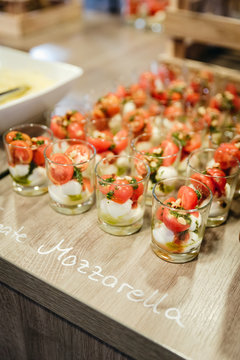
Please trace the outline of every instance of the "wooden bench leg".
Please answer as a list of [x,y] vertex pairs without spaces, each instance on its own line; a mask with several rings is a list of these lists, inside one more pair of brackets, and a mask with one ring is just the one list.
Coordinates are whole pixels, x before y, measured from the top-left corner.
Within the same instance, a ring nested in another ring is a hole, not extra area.
[[173,56],[175,56],[181,58],[185,58],[186,52],[186,45],[184,40],[180,39],[174,39],[173,42]]

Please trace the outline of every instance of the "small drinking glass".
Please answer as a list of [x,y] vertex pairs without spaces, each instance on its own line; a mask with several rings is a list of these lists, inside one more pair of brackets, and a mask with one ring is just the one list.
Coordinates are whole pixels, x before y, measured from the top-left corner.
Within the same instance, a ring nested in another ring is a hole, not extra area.
[[239,161],[235,158],[231,157],[231,168],[221,167],[221,163],[217,162],[216,161],[215,149],[210,149],[206,148],[194,151],[188,158],[187,175],[190,177],[200,181],[207,185],[213,193],[213,200],[211,206],[207,223],[207,227],[214,227],[220,225],[226,221],[227,219],[232,200],[235,190],[239,173]]
[[138,231],[142,227],[145,208],[145,199],[150,170],[148,165],[140,159],[130,156],[118,156],[114,156],[105,158],[98,162],[95,169],[96,175],[96,192],[98,216],[98,222],[101,229],[110,234],[121,236],[133,234]]
[[167,139],[162,133],[158,132],[153,132],[140,135],[132,141],[132,147],[133,155],[138,158],[146,161],[150,168],[150,179],[148,185],[146,202],[147,206],[152,204],[152,191],[155,184],[159,181],[165,178],[177,176],[178,172],[177,170],[179,163],[181,155],[181,145],[177,140]]
[[7,156],[8,166],[10,174],[13,180],[13,189],[19,194],[26,196],[35,196],[43,194],[47,192],[47,176],[45,168],[44,150],[48,144],[52,143],[53,136],[52,131],[46,126],[39,124],[25,124],[17,126],[11,128],[4,133],[3,138],[5,148]]
[[48,177],[48,188],[50,199],[50,206],[57,212],[67,215],[71,215],[80,214],[88,210],[92,205],[94,201],[94,176],[95,156],[96,152],[95,149],[92,145],[85,141],[73,139],[55,141],[45,149],[44,155],[45,155],[47,173]]
[[199,181],[183,177],[173,177],[161,181],[155,184],[153,191],[152,223],[151,230],[151,246],[156,255],[162,259],[174,263],[184,263],[192,260],[198,256],[203,238],[212,199],[212,194],[209,188],[204,184]]

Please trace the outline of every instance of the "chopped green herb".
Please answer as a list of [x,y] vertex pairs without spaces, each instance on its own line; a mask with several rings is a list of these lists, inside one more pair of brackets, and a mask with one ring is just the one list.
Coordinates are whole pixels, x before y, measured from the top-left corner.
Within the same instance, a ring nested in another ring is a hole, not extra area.
[[130,122],[133,122],[135,118],[135,116],[133,114],[129,119]]
[[110,178],[104,179],[104,183],[103,181],[99,181],[99,184],[102,186],[106,186],[107,184],[105,183],[112,183],[116,180],[112,177],[108,177]]
[[116,144],[112,144],[109,148],[109,150],[113,150],[116,146]]
[[38,145],[39,145],[39,146],[44,144],[44,140],[39,140],[35,143]]
[[135,178],[131,178],[133,179],[128,183],[133,184],[133,188],[134,190],[138,189],[138,187],[137,180]]
[[13,139],[14,140],[23,140],[23,137],[21,132],[17,132]]
[[195,190],[198,200],[200,200],[202,197],[202,195],[200,191],[199,190]]
[[109,191],[106,196],[107,198],[107,199],[111,200],[114,194],[114,191]]
[[73,177],[76,178],[77,181],[82,185],[83,183],[81,170],[75,166],[74,167],[74,173]]

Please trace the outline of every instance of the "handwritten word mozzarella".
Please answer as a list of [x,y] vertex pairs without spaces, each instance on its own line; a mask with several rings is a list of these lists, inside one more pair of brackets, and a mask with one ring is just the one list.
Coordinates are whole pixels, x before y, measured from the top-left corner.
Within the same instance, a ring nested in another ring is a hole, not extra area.
[[[85,259],[78,259],[77,255],[68,254],[75,249],[71,247],[62,248],[62,246],[65,240],[63,238],[58,244],[54,246],[49,249],[45,249],[45,245],[41,245],[37,250],[38,254],[43,255],[48,255],[52,253],[57,252],[58,256],[57,258],[63,266],[67,266],[68,267],[77,265],[76,271],[80,273],[87,276],[89,280],[95,282],[99,282],[103,286],[115,289],[117,294],[121,294],[125,296],[129,301],[134,302],[142,303],[145,308],[150,308],[154,313],[159,315],[161,312],[158,307],[168,296],[168,293],[160,295],[158,290],[156,290],[149,296],[146,295],[143,290],[139,289],[135,289],[131,284],[125,283],[120,283],[117,277],[113,275],[104,275],[102,267],[97,265],[93,266]],[[175,308],[168,308],[165,312],[165,317],[170,320],[174,320],[180,327],[184,327],[184,326],[181,320],[181,315],[179,309]]]

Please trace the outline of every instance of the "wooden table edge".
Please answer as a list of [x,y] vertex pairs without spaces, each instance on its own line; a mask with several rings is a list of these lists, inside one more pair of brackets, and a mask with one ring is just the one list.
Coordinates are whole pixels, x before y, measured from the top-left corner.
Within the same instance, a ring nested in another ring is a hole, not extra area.
[[154,342],[140,334],[110,318],[89,306],[83,303],[34,276],[4,259],[0,257],[0,281],[40,305],[87,332],[91,335],[101,340],[107,344],[115,348],[125,354],[139,360],[159,360],[160,357],[163,360],[174,360],[183,359],[184,357]]

